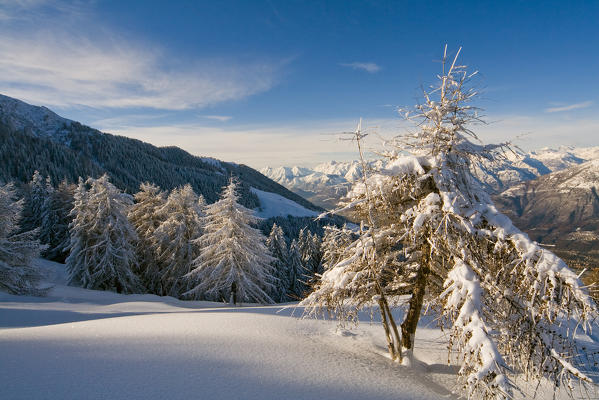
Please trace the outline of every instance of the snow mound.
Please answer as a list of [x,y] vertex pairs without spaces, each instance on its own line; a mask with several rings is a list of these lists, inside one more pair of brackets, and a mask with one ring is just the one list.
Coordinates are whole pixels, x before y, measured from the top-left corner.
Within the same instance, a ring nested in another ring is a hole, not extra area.
[[310,217],[314,217],[319,216],[317,212],[310,210],[291,200],[274,193],[262,191],[252,187],[251,190],[259,199],[261,207],[255,210],[257,216],[261,218],[269,218],[279,216]]

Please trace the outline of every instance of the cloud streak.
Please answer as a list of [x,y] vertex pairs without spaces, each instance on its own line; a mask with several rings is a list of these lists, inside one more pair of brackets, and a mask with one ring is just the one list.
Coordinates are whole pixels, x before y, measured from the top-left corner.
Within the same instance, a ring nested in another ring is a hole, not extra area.
[[[0,17],[9,20],[0,27],[0,55],[0,93],[36,104],[62,107],[85,106],[101,108],[147,108],[169,110],[180,110],[200,108],[224,102],[238,100],[269,90],[278,83],[281,72],[287,61],[249,59],[245,60],[208,58],[200,59],[180,59],[157,47],[135,42],[98,25],[90,11],[85,9],[63,7],[61,1],[50,6],[43,0],[20,0],[14,3],[0,0]],[[68,23],[57,25],[51,22],[58,12]],[[86,35],[84,27],[94,20],[94,32]]]
[[353,62],[351,63],[342,63],[340,64],[341,66],[351,68],[355,70],[362,70],[371,73],[375,73],[381,70],[380,66],[374,63],[368,62],[369,63],[357,62]]
[[549,108],[545,109],[546,114],[547,113],[551,113],[569,111],[573,110],[586,108],[590,107],[593,103],[592,101],[584,101],[586,102],[577,103],[569,105],[554,107]]

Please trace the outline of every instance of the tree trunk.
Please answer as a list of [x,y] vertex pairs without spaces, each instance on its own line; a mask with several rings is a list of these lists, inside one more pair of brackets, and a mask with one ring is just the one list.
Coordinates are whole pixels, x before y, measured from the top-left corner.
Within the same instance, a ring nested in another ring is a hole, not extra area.
[[401,325],[402,337],[402,347],[409,351],[413,351],[415,333],[420,316],[428,278],[430,272],[429,265],[429,250],[427,245],[423,252],[423,261],[419,270],[414,287],[413,293],[409,303],[409,308],[406,317]]
[[401,344],[401,339],[399,335],[397,327],[385,297],[381,296],[379,300],[379,307],[381,314],[382,322],[385,332],[387,340],[389,353],[393,361],[397,360],[402,361],[402,356],[400,342]]

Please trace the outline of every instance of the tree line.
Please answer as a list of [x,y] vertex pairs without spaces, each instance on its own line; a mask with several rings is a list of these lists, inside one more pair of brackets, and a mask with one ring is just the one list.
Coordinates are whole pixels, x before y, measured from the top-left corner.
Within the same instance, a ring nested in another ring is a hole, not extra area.
[[[69,284],[86,288],[124,293],[149,293],[183,299],[220,301],[229,299],[233,290],[240,301],[265,303],[282,302],[303,298],[321,270],[322,257],[321,238],[306,227],[301,228],[297,237],[290,239],[276,222],[272,223],[268,237],[259,228],[269,228],[239,201],[238,181],[232,177],[215,203],[207,204],[202,195],[197,195],[189,184],[167,192],[152,183],[141,184],[139,192],[132,196],[119,190],[106,174],[98,178],[79,179],[78,185],[62,182],[54,188],[51,177],[43,178],[37,170],[28,186],[27,197],[17,201],[13,184],[3,186],[2,216],[10,216],[11,229],[5,229],[2,237],[27,239],[32,250],[26,265],[39,254],[49,259],[66,263]],[[18,289],[16,284],[3,288],[13,293],[34,292],[36,277]],[[16,275],[22,265],[7,257],[7,265],[12,264],[12,275]],[[295,225],[282,218],[286,230],[293,231]]]

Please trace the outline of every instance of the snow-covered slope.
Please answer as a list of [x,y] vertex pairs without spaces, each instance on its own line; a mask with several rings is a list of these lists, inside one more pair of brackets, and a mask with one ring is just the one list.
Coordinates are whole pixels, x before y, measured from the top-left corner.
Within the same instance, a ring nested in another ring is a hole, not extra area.
[[[221,303],[183,301],[151,295],[123,295],[64,286],[64,265],[38,260],[48,279],[55,285],[47,297],[41,298],[10,295],[0,292],[0,348],[2,372],[0,376],[1,398],[5,400],[32,399],[147,399],[246,399],[250,400],[301,399],[351,400],[374,399],[424,399],[459,398],[451,393],[458,367],[447,364],[446,340],[440,330],[432,327],[431,318],[423,318],[415,343],[415,361],[412,367],[401,366],[387,359],[383,328],[375,320],[371,325],[368,312],[361,316],[362,324],[351,331],[338,329],[334,321],[298,319],[302,311],[291,306],[254,306],[230,307]],[[539,399],[552,398],[553,393],[541,386],[537,395]],[[559,392],[557,398],[566,398],[565,393]]]
[[251,192],[255,194],[258,198],[260,203],[260,207],[256,209],[256,215],[261,218],[268,218],[281,216],[284,217],[288,216],[297,217],[316,217],[319,213],[313,210],[310,210],[295,202],[280,195],[274,193],[262,191],[255,188],[251,188]]
[[0,94],[0,117],[4,120],[3,122],[9,125],[14,129],[19,130],[25,130],[30,134],[39,137],[51,137],[55,140],[63,143],[73,121],[61,117],[46,107],[40,106],[33,106],[13,98],[6,96]]
[[[3,400],[26,399],[252,399],[329,399],[333,400],[392,399],[433,399],[455,397],[440,383],[447,380],[446,372],[455,370],[441,367],[443,348],[439,331],[427,328],[415,351],[427,360],[418,371],[392,364],[386,357],[382,327],[365,324],[357,331],[338,330],[332,321],[297,319],[301,311],[292,308],[251,306],[231,307],[218,303],[181,301],[149,295],[125,295],[67,287],[58,284],[46,298],[20,297],[0,293],[0,348],[2,371],[0,382]],[[62,265],[41,261],[50,274],[60,276]]]

